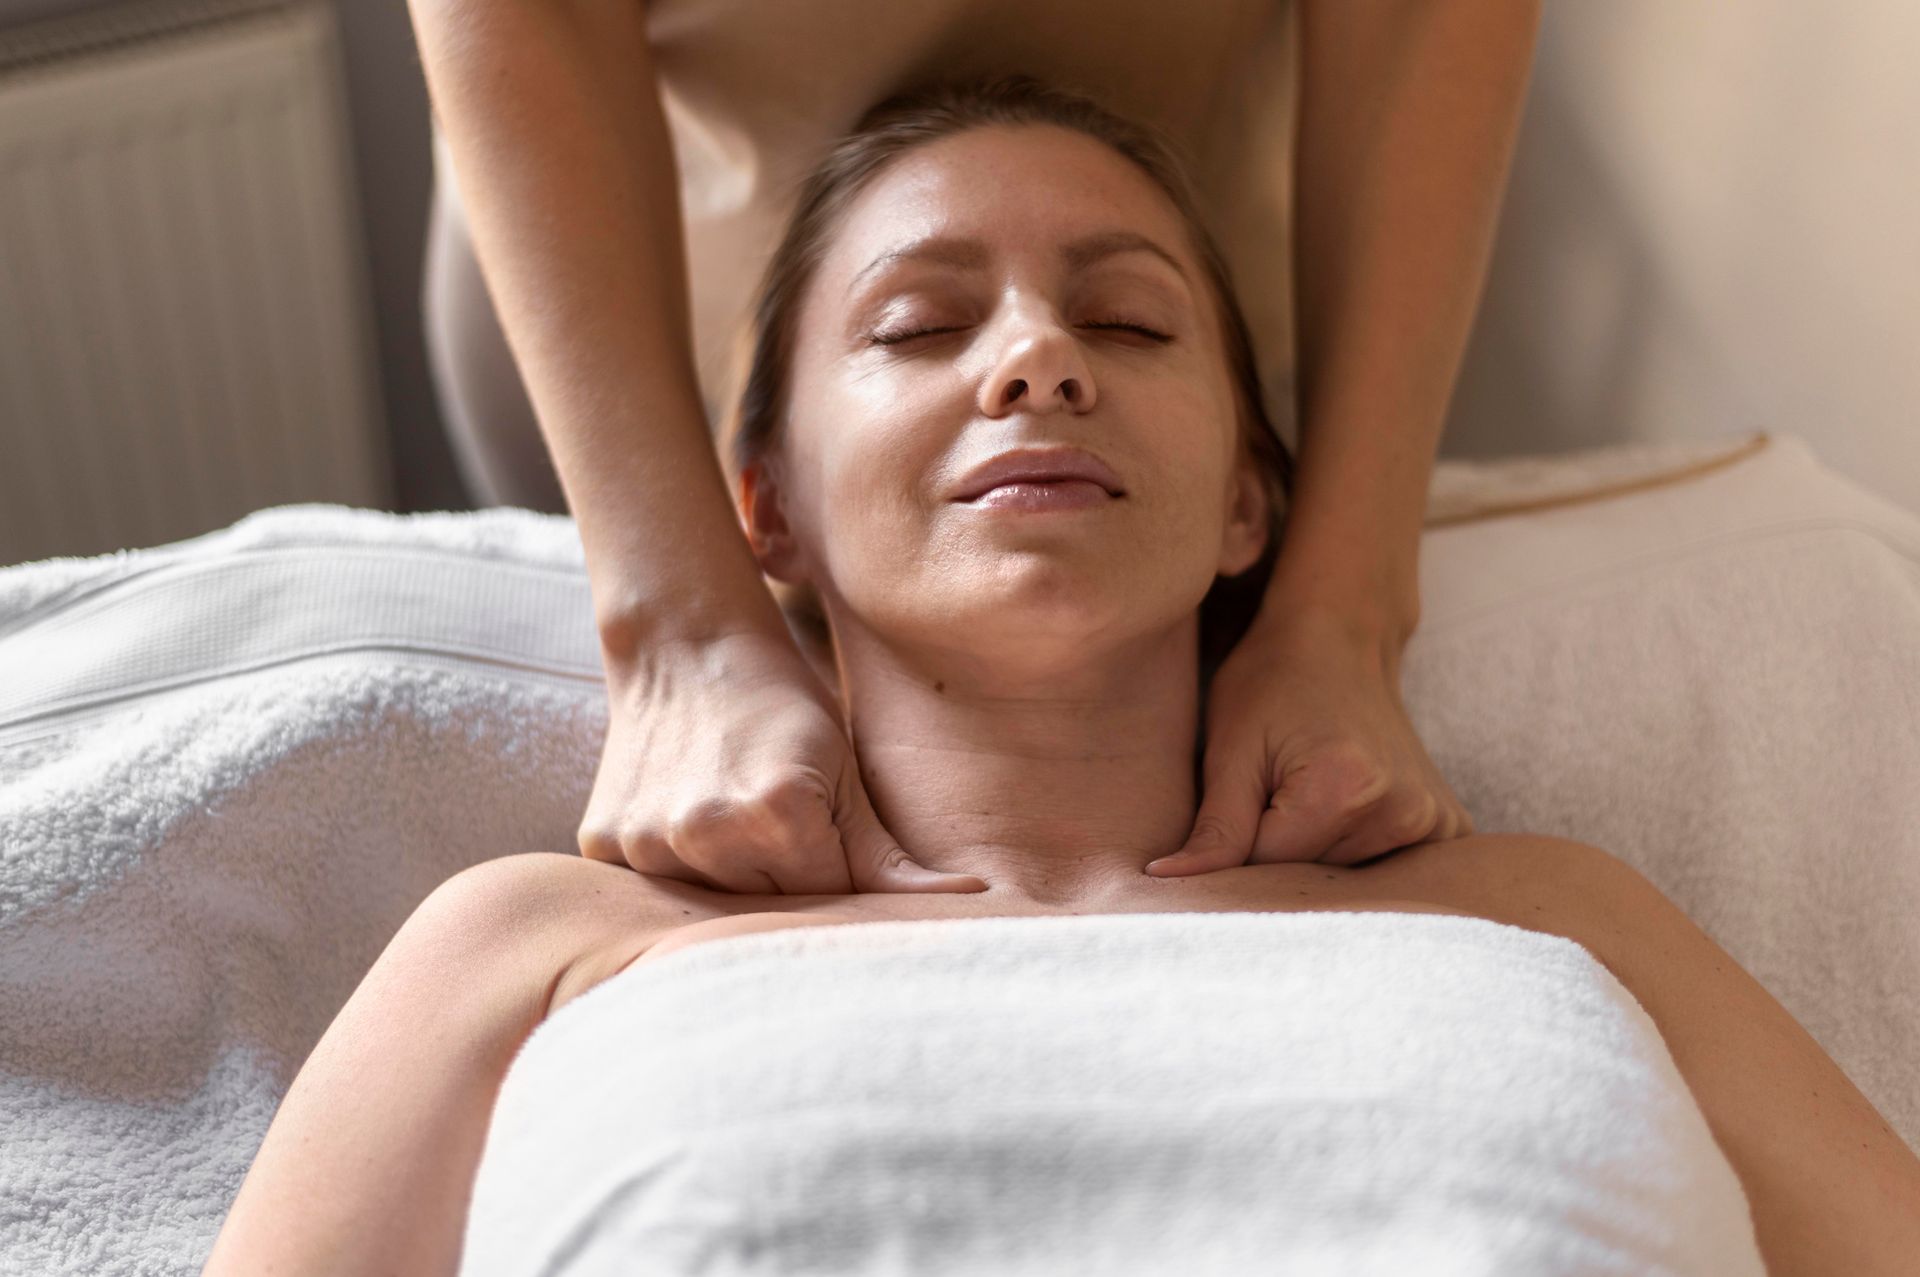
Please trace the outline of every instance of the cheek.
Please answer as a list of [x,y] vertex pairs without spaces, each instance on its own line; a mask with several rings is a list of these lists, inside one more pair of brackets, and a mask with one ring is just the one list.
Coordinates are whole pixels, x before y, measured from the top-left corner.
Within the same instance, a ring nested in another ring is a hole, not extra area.
[[1238,437],[1228,438],[1219,428],[1212,403],[1181,405],[1190,415],[1178,418],[1171,412],[1160,419],[1177,427],[1164,434],[1156,433],[1145,441],[1143,455],[1146,478],[1128,497],[1139,501],[1128,523],[1129,535],[1139,540],[1128,549],[1143,564],[1155,564],[1178,582],[1209,585],[1217,571],[1233,499],[1233,468],[1237,453]]
[[1182,607],[1196,607],[1217,578],[1224,537],[1226,503],[1206,475],[1190,471],[1177,477],[1166,471],[1160,483],[1147,492],[1127,523],[1129,544],[1116,546],[1115,553],[1130,564],[1129,575],[1138,590],[1172,600]]
[[939,457],[939,440],[919,420],[913,404],[873,379],[840,377],[810,366],[795,377],[793,439],[806,514],[795,521],[815,555],[828,563],[871,542],[898,544],[925,520],[924,507],[932,487],[931,475]]
[[936,495],[935,469],[941,453],[936,439],[908,419],[858,419],[849,414],[833,424],[833,434],[818,450],[817,472],[823,512],[836,519],[844,518],[850,531],[878,520],[890,523],[909,517],[924,518],[924,505]]
[[1193,375],[1159,384],[1138,396],[1141,406],[1128,414],[1136,422],[1138,466],[1147,474],[1148,484],[1165,504],[1198,514],[1213,511],[1223,500],[1239,450],[1236,408],[1229,388],[1221,378],[1201,377],[1196,370]]
[[916,580],[929,556],[930,531],[935,515],[930,504],[938,500],[933,472],[937,458],[922,454],[910,429],[876,429],[847,422],[843,433],[819,452],[809,507],[814,524],[806,538],[830,579],[845,592],[898,588],[893,584]]

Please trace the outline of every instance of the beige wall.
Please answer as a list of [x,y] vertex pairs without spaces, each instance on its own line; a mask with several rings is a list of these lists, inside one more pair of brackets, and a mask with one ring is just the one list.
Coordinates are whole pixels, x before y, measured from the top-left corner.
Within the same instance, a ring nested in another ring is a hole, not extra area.
[[1801,435],[1829,466],[1912,509],[1920,510],[1920,7],[1911,0],[1855,0],[1829,7],[1792,0],[1744,0],[1738,5],[1668,0],[1563,0],[1546,6],[1531,89],[1483,306],[1449,418],[1442,456],[1476,457],[1571,450],[1625,441],[1690,440],[1766,429]]

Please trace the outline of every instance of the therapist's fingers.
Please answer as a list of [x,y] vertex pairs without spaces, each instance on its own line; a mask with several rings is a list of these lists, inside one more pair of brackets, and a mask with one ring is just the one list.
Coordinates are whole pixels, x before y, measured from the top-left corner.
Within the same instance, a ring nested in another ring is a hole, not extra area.
[[1286,768],[1259,821],[1250,858],[1253,863],[1334,862],[1327,859],[1327,853],[1368,819],[1388,781],[1364,766],[1355,764],[1348,752],[1329,750],[1307,755]]
[[845,851],[846,863],[857,892],[927,892],[987,890],[987,882],[974,875],[947,873],[931,869],[914,860],[887,831],[874,810],[856,766],[851,760],[845,770],[840,801],[836,804],[835,817]]
[[976,876],[932,872],[914,861],[881,825],[865,792],[839,706],[789,638],[748,633],[692,644],[659,644],[606,660],[610,716],[598,773],[577,835],[581,854],[643,873],[740,895],[844,895],[854,891],[985,890]]
[[816,768],[799,763],[757,773],[744,793],[733,796],[710,795],[683,809],[670,823],[668,839],[674,859],[720,889],[740,894],[845,894],[851,889],[834,821],[829,782]]
[[1428,816],[1417,814],[1395,818],[1389,816],[1358,826],[1333,843],[1319,859],[1324,863],[1345,866],[1359,866],[1390,853],[1431,842],[1441,842],[1472,835],[1476,831],[1471,817],[1448,788],[1438,800],[1435,814]]
[[1205,761],[1203,799],[1186,842],[1178,851],[1149,863],[1145,869],[1151,876],[1185,876],[1245,865],[1253,848],[1256,828],[1267,800],[1266,753],[1263,743],[1250,742],[1234,745],[1209,746]]

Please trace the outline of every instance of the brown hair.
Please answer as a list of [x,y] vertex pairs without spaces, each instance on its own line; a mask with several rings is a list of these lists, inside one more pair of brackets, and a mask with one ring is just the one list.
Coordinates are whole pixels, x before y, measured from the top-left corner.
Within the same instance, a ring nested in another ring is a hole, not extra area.
[[[1139,167],[1171,200],[1187,228],[1190,246],[1210,280],[1240,411],[1241,435],[1265,478],[1270,512],[1266,549],[1257,563],[1237,576],[1218,578],[1200,605],[1200,672],[1203,703],[1213,672],[1249,627],[1260,605],[1280,546],[1284,513],[1293,488],[1294,459],[1266,414],[1252,340],[1225,261],[1201,210],[1177,141],[1157,128],[1118,117],[1083,93],[1017,74],[932,85],[888,98],[872,107],[801,181],[787,228],[764,273],[754,317],[750,361],[741,393],[722,429],[723,450],[734,468],[734,479],[778,445],[801,301],[828,250],[845,210],[892,159],[923,144],[985,125],[1050,125],[1068,127],[1105,143]],[[832,637],[812,587],[770,582],[780,605],[800,631],[830,653]]]

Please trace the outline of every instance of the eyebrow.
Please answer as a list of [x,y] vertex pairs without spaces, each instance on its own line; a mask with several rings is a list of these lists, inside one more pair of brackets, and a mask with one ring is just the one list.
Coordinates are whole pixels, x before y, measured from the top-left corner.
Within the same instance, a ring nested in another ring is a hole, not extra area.
[[[927,236],[878,257],[859,272],[849,284],[847,294],[850,298],[863,281],[884,267],[903,260],[924,260],[965,270],[983,270],[988,260],[987,246],[981,240],[963,237]],[[1166,263],[1191,287],[1187,272],[1173,255],[1154,241],[1134,231],[1117,229],[1088,234],[1061,247],[1060,259],[1069,272],[1077,272],[1103,259],[1122,252],[1139,251],[1150,253]]]

